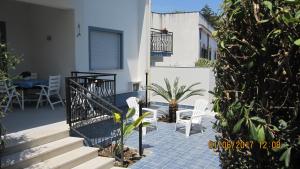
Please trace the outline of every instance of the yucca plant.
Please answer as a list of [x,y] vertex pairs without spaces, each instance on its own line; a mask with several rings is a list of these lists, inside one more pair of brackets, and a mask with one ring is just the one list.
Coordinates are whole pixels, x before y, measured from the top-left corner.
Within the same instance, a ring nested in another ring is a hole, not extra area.
[[[133,132],[133,131],[141,125],[141,123],[143,127],[149,126],[148,125],[151,123],[147,122],[143,122],[143,120],[145,117],[150,115],[150,113],[148,112],[143,113],[140,117],[133,121],[130,121],[131,118],[135,115],[136,111],[136,110],[131,108],[128,110],[128,114],[127,112],[126,117],[123,122],[123,126],[120,128],[122,129],[124,134],[123,137],[125,141]],[[114,154],[118,155],[117,156],[121,154],[122,149],[120,140],[118,140],[115,147],[114,148]],[[122,118],[122,114],[117,112],[115,112],[113,118],[115,123],[121,123]]]
[[171,86],[169,80],[166,78],[164,79],[165,83],[165,88],[155,83],[152,83],[150,87],[149,85],[147,88],[148,90],[153,91],[153,95],[156,96],[156,95],[160,96],[166,100],[169,104],[169,122],[175,122],[176,120],[176,112],[178,109],[178,103],[192,96],[196,96],[197,95],[201,96],[204,91],[203,89],[192,89],[201,83],[195,83],[189,86],[184,85],[180,86],[179,85],[179,79],[180,78],[176,77],[173,83],[173,86]]

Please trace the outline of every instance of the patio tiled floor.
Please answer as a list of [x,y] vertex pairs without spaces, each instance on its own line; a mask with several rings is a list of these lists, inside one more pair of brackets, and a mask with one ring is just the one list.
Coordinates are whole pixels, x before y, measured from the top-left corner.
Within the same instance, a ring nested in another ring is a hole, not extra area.
[[[191,131],[193,132],[189,138],[185,138],[184,128],[178,129],[180,131],[174,132],[174,124],[160,122],[159,126],[157,131],[154,130],[149,132],[146,136],[143,137],[143,145],[146,151],[151,153],[145,157],[130,167],[130,168],[135,169],[199,169],[219,169],[219,159],[217,154],[213,150],[209,149],[207,144],[209,140],[214,140],[215,136],[215,132],[213,130],[211,121],[214,121],[214,118],[210,117],[205,117],[203,120],[203,126],[207,129],[202,133],[199,132],[199,128]],[[133,147],[138,148],[138,133],[134,131],[134,134],[126,141],[126,145]]]

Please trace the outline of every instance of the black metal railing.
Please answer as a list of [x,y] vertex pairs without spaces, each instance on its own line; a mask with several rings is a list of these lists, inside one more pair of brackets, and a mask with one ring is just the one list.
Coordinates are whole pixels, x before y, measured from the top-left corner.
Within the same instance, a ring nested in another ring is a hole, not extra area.
[[161,30],[163,31],[151,31],[151,53],[155,53],[153,54],[160,53],[167,53],[172,54],[173,52],[173,34],[172,32],[168,32]]
[[112,148],[110,154],[120,161],[123,162],[123,130],[120,129],[123,124],[123,117],[122,115],[120,123],[116,123],[113,119],[115,111],[116,112],[123,114],[122,110],[115,106],[114,107],[115,99],[115,94],[116,84],[115,86],[116,75],[114,74],[93,73],[87,72],[72,72],[72,76],[65,79],[66,95],[66,101],[67,123],[69,124],[71,131],[71,135],[82,137],[85,139],[85,144],[92,146],[96,146],[104,149],[118,145],[120,145],[121,149],[120,154],[115,154]]
[[94,93],[98,96],[106,100],[115,106],[116,102],[116,74],[99,73],[89,72],[82,72],[74,71],[72,72],[71,73],[71,77],[81,77],[79,78],[75,78],[77,83],[79,83],[90,91]]

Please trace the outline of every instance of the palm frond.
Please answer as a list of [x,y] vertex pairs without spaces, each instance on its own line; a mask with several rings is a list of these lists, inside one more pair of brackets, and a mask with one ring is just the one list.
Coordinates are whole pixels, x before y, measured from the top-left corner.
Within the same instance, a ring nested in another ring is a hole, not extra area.
[[180,78],[176,77],[173,84],[173,95],[172,99],[175,99],[178,91],[178,87],[179,79]]
[[198,82],[199,83],[195,83],[186,88],[187,89],[183,92],[186,93],[188,91],[192,91],[192,88],[196,86],[202,84]]
[[180,102],[187,99],[188,98],[192,96],[197,96],[195,95],[202,96],[203,96],[202,92],[206,91],[202,89],[196,89],[198,90],[194,90],[190,92],[190,93],[186,95],[177,102]]
[[155,83],[152,83],[151,86],[147,86],[147,89],[154,92],[153,93],[154,97],[156,95],[160,96],[170,103],[172,101],[176,101],[174,102],[178,103],[192,96],[199,95],[203,95],[202,92],[206,91],[202,89],[192,89],[196,86],[200,84],[201,83],[195,83],[187,87],[186,85],[179,86],[179,79],[177,76],[173,83],[173,86],[171,86],[169,80],[165,78],[164,80],[165,82],[166,89],[159,85]]
[[170,98],[173,98],[171,86],[169,80],[166,78],[164,79],[167,90],[168,94]]
[[181,86],[176,94],[175,99],[178,100],[185,94],[184,90],[185,92],[186,85],[182,85],[184,86]]
[[147,87],[148,90],[153,91],[153,95],[155,96],[158,95],[162,97],[169,102],[170,102],[171,99],[168,93],[164,88],[157,84],[153,83],[152,85]]

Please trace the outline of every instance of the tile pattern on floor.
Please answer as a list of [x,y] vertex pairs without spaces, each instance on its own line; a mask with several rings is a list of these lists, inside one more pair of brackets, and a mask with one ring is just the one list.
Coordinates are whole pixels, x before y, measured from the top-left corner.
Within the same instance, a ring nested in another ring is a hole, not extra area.
[[[148,155],[136,163],[129,167],[132,169],[201,169],[220,169],[220,164],[218,154],[212,150],[208,148],[208,140],[214,140],[216,134],[212,128],[212,122],[216,120],[212,117],[204,117],[202,125],[204,126],[204,131],[205,132],[201,133],[201,128],[196,126],[193,129],[189,138],[185,138],[185,127],[179,128],[175,133],[175,123],[171,124],[167,123],[159,122],[158,130],[153,129],[153,130],[148,132],[146,136],[143,136],[143,145],[145,149],[145,152],[149,152],[149,155]],[[138,132],[134,132],[126,141],[126,145],[131,147],[138,148]]]

